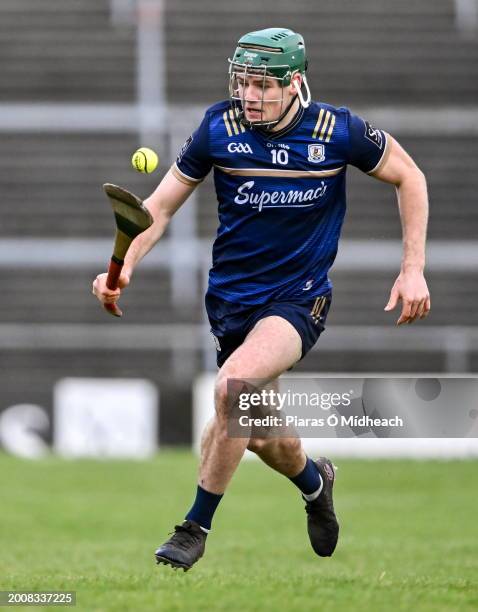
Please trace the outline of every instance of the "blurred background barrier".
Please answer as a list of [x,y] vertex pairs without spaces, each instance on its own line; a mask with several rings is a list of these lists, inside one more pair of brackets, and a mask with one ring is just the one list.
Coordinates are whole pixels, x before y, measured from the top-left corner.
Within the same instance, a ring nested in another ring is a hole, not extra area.
[[159,401],[156,388],[149,381],[136,379],[69,378],[59,381],[54,387],[54,411],[53,448],[60,455],[68,458],[91,457],[143,459],[152,457],[157,450],[157,420]]
[[122,301],[127,315],[121,322],[107,318],[90,293],[92,279],[107,266],[113,232],[111,212],[101,190],[101,183],[114,181],[146,197],[161,177],[135,174],[128,161],[138,145],[159,150],[163,174],[209,104],[227,96],[227,62],[241,33],[273,25],[292,27],[305,35],[309,58],[309,79],[315,99],[348,106],[394,136],[408,149],[428,178],[431,202],[427,276],[434,306],[430,318],[406,329],[393,326],[398,314],[382,312],[400,265],[400,226],[394,191],[351,168],[349,172],[349,204],[340,250],[331,276],[336,288],[327,331],[316,348],[295,370],[324,372],[467,373],[478,370],[477,300],[478,226],[478,13],[475,0],[403,1],[301,0],[292,4],[283,0],[224,2],[181,0],[43,0],[3,0],[0,6],[0,180],[3,193],[0,250],[1,301],[0,306],[0,412],[21,405],[39,433],[37,450],[52,436],[43,414],[51,419],[55,386],[64,378],[144,378],[161,391],[160,444],[189,444],[192,439],[192,386],[197,375],[215,370],[214,346],[205,319],[203,300],[212,243],[217,225],[217,205],[210,177],[176,215],[165,238],[141,265]]
[[158,449],[159,433],[159,398],[157,388],[147,380],[121,378],[70,378],[60,379],[53,387],[53,409],[33,404],[18,404],[4,408],[0,415],[0,447],[13,454],[26,458],[40,458],[49,455],[53,451],[64,458],[144,459],[152,457]]

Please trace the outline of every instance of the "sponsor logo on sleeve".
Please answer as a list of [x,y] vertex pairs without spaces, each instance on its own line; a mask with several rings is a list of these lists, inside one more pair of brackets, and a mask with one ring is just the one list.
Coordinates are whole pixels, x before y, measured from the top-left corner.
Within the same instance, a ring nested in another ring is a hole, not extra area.
[[364,136],[370,141],[374,143],[378,148],[382,149],[383,141],[382,134],[379,129],[374,128],[372,124],[365,120],[365,132]]
[[220,342],[217,336],[211,331],[211,334],[213,338],[215,346],[217,351],[220,352],[221,350]]
[[182,158],[188,149],[191,144],[193,140],[193,136],[191,135],[185,142],[180,150],[177,158],[177,162],[181,162]]

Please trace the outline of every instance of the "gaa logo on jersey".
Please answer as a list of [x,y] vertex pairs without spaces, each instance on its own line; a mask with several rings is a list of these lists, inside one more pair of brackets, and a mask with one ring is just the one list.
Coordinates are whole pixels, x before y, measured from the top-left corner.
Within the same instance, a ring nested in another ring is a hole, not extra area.
[[311,145],[308,145],[308,161],[315,163],[318,163],[325,160],[325,146],[321,144],[315,144]]
[[243,153],[252,154],[253,152],[252,148],[251,147],[248,143],[242,143],[230,142],[227,148],[228,152],[233,153]]

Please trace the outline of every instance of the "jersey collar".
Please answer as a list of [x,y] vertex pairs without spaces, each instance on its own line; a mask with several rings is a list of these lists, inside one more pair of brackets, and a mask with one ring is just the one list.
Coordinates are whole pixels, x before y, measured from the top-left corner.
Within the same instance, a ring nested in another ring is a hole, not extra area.
[[270,140],[275,140],[284,136],[289,133],[296,128],[303,118],[305,111],[304,107],[301,104],[296,114],[293,118],[290,123],[280,130],[274,132],[268,131],[258,128],[257,127],[257,131],[264,137]]

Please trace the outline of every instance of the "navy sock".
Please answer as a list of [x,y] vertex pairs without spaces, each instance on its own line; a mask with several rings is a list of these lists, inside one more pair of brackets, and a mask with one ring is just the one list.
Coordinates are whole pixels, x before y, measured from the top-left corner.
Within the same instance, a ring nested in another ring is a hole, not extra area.
[[305,495],[310,495],[317,492],[322,486],[322,479],[315,463],[308,457],[304,468],[297,476],[289,478],[300,490]]
[[215,494],[207,491],[198,485],[197,490],[196,497],[193,505],[186,516],[186,520],[191,520],[196,522],[205,530],[210,530],[213,516],[217,507],[223,496],[222,494]]

